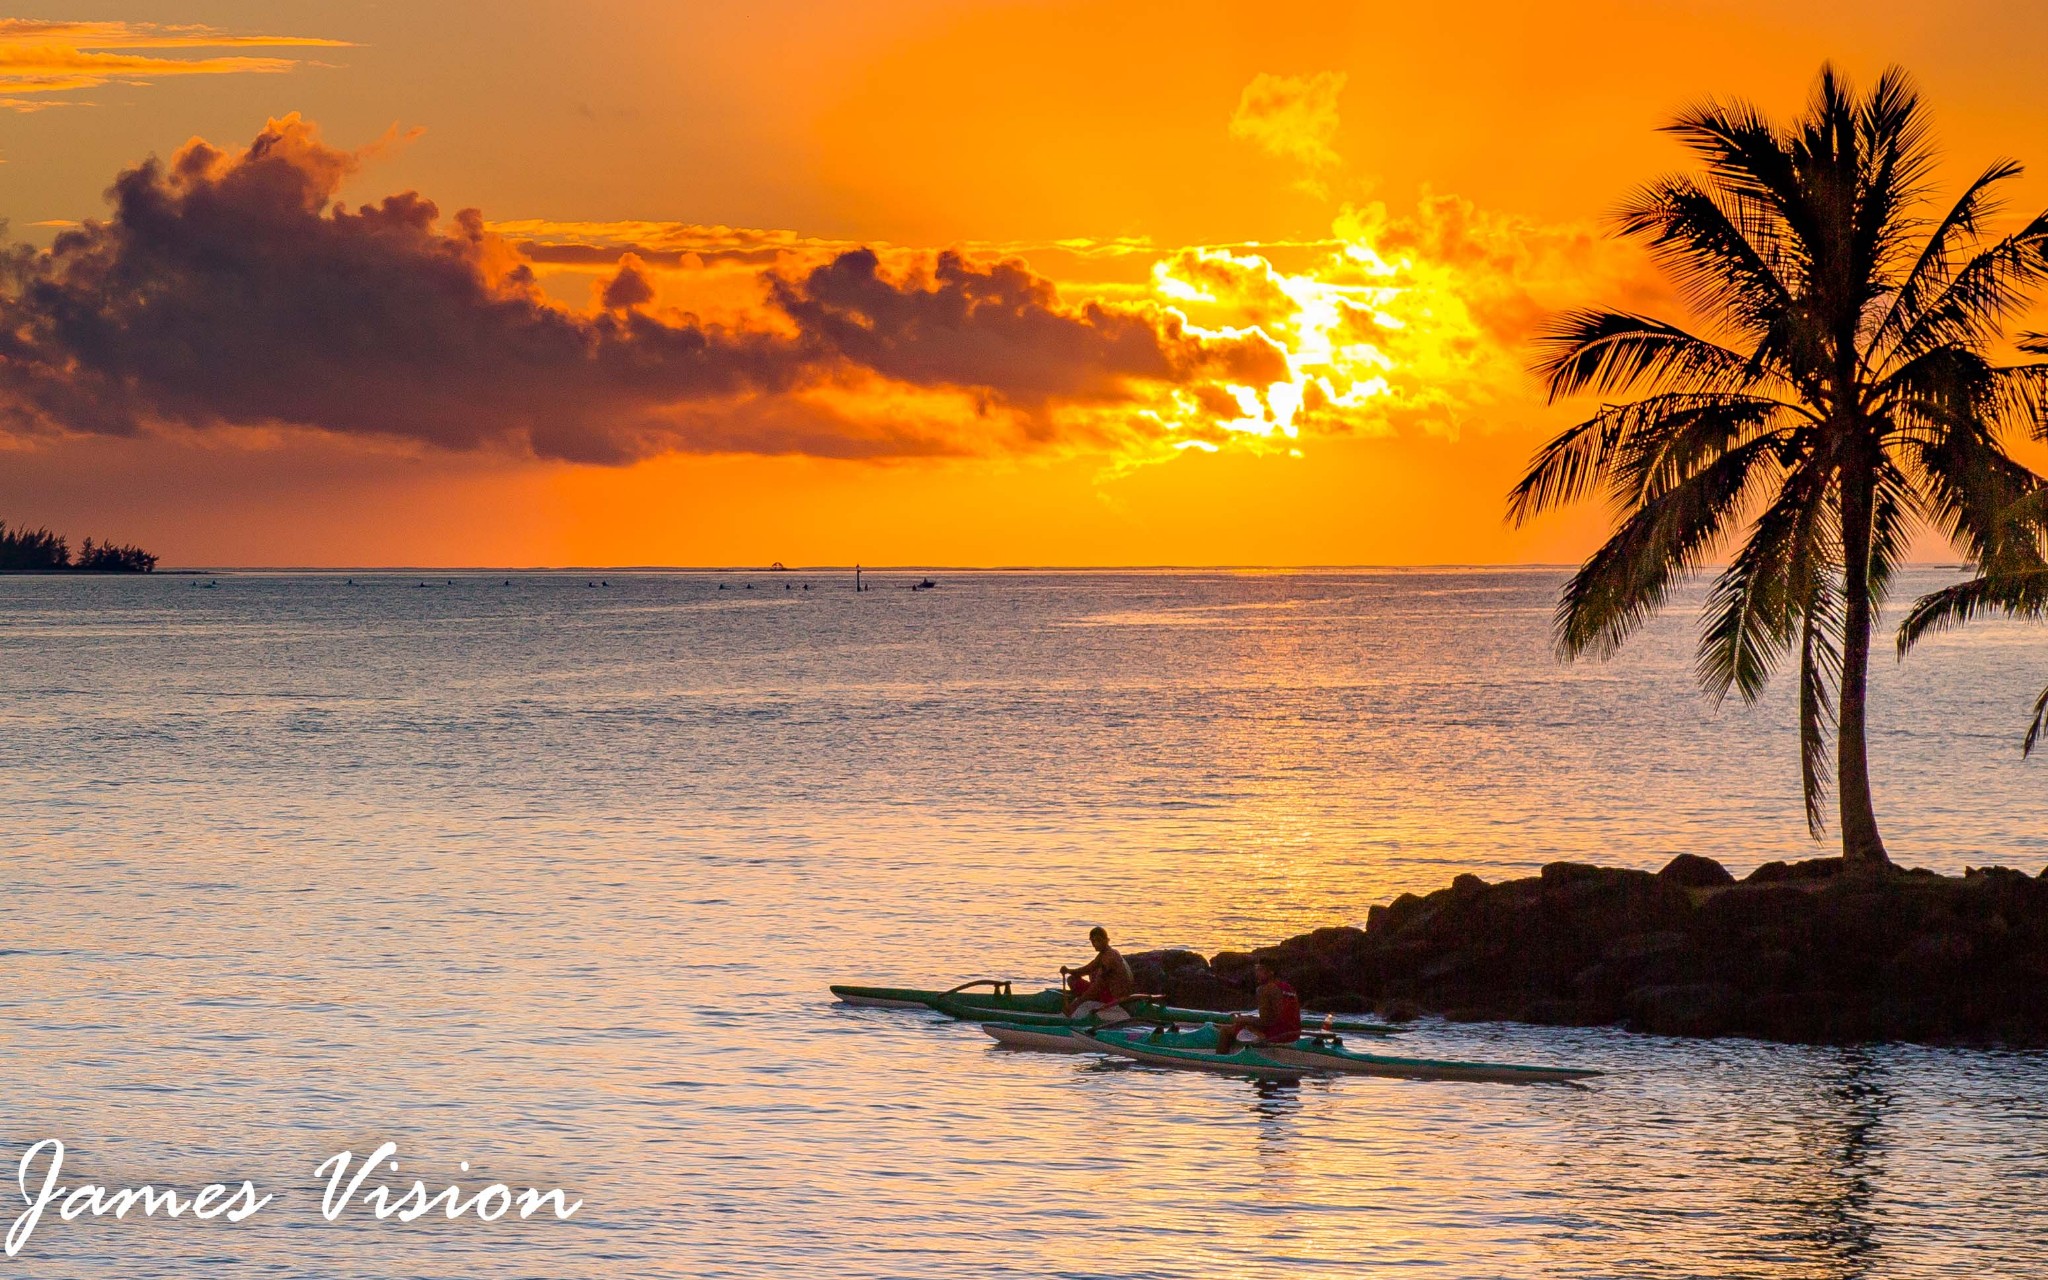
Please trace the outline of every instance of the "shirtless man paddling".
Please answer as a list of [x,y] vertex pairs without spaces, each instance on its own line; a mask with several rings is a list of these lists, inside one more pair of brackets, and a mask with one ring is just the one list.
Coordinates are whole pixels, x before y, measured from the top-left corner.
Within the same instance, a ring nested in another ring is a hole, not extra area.
[[1085,1014],[1113,1005],[1134,993],[1135,981],[1128,964],[1110,944],[1107,931],[1098,926],[1090,930],[1089,939],[1096,952],[1095,958],[1077,969],[1060,968],[1067,981],[1065,1011],[1070,1016]]

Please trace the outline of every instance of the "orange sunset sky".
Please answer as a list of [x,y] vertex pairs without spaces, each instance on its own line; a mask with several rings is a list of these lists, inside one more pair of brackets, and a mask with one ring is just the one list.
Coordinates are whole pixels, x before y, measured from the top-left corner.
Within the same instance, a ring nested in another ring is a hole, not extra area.
[[1591,406],[1545,406],[1528,373],[1528,339],[1549,309],[1594,303],[1682,314],[1638,250],[1606,238],[1603,216],[1633,187],[1683,162],[1657,125],[1709,93],[1791,112],[1828,58],[1865,83],[1894,61],[1918,77],[1955,179],[2001,154],[2034,163],[2014,215],[2048,206],[2048,8],[2022,3],[1242,4],[871,2],[867,3],[192,3],[32,7],[0,22],[0,206],[11,240],[0,288],[0,518],[143,543],[173,565],[888,564],[1341,564],[1559,562],[1583,555],[1605,525],[1594,507],[1509,529],[1502,500],[1535,445]]

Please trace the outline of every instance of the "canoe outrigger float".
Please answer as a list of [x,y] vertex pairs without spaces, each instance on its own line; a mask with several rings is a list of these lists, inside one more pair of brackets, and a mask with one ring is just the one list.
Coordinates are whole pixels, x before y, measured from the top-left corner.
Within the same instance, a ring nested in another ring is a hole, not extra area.
[[[927,1009],[963,1020],[979,1021],[996,1018],[1015,1023],[1031,1022],[1051,1026],[1073,1026],[1077,1021],[1064,1014],[1064,993],[1057,989],[1018,993],[1008,981],[983,979],[962,984],[947,991],[834,984],[829,989],[842,1002],[857,1006],[906,1009]],[[1146,994],[1126,998],[1119,1006],[1134,1020],[1152,1023],[1219,1023],[1231,1019],[1232,1013],[1169,1006],[1162,996]],[[1336,1015],[1327,1019],[1331,1029],[1370,1035],[1395,1035],[1402,1029],[1366,1019]]]
[[1340,1037],[1327,1032],[1307,1033],[1289,1045],[1243,1045],[1226,1054],[1215,1052],[1216,1030],[1207,1026],[1190,1029],[1121,1025],[1086,1028],[1049,1026],[1037,1023],[999,1022],[982,1024],[982,1031],[1000,1044],[1014,1048],[1063,1053],[1103,1052],[1157,1065],[1269,1077],[1283,1077],[1325,1072],[1411,1079],[1508,1083],[1569,1083],[1603,1074],[1599,1070],[1387,1056],[1346,1050]]

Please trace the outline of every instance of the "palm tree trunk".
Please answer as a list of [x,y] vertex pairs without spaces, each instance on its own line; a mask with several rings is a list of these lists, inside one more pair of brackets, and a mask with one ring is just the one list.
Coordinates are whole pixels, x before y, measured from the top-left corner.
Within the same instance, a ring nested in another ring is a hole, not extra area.
[[1845,871],[1875,874],[1891,865],[1878,829],[1871,795],[1866,739],[1867,678],[1872,620],[1872,604],[1869,578],[1875,479],[1874,468],[1861,459],[1844,467],[1841,482],[1841,507],[1845,570],[1845,630],[1839,704],[1837,758],[1839,808]]

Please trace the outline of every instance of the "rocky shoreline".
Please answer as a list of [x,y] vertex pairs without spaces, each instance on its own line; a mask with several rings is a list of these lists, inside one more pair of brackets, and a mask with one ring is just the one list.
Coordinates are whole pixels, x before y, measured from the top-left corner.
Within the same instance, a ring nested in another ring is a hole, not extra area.
[[2048,1048],[2048,879],[2005,868],[1970,869],[1962,878],[1902,870],[1876,878],[1843,875],[1840,859],[1765,864],[1740,882],[1711,859],[1681,854],[1659,873],[1554,862],[1538,876],[1490,884],[1470,874],[1427,896],[1405,894],[1370,911],[1365,928],[1327,927],[1251,952],[1152,951],[1129,957],[1141,990],[1163,991],[1174,1003],[1212,1008],[1243,1008],[1250,1000],[1252,961],[1269,958],[1313,1011],[1377,1012],[1396,1021],[1431,1013],[1458,1021],[1509,1021],[1568,1026],[1614,1025],[1654,1034],[1837,1044],[1876,1041]]

